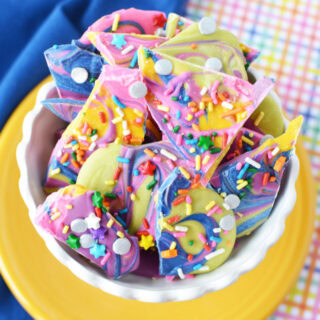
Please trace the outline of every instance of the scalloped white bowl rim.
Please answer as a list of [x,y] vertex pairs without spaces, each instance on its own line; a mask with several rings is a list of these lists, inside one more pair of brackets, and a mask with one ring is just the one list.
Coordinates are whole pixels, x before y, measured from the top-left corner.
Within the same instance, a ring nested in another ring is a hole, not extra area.
[[[21,175],[19,182],[20,193],[29,210],[29,216],[35,228],[46,244],[51,253],[63,264],[67,267],[80,279],[110,294],[124,298],[154,303],[174,301],[183,301],[197,298],[207,293],[220,290],[234,283],[240,276],[256,267],[264,258],[269,248],[277,242],[284,231],[286,218],[293,209],[296,199],[295,183],[299,173],[299,161],[296,155],[292,156],[284,176],[286,181],[282,186],[271,214],[268,220],[248,237],[241,239],[239,246],[233,252],[227,261],[217,269],[209,273],[198,275],[194,278],[181,281],[168,282],[164,279],[152,280],[152,279],[130,274],[118,280],[111,280],[106,278],[101,270],[83,258],[65,245],[59,242],[53,237],[41,230],[34,222],[37,205],[43,201],[45,196],[41,187],[41,181],[34,180],[38,175],[31,163],[30,149],[35,148],[36,152],[38,147],[34,142],[35,137],[32,133],[38,128],[41,122],[56,121],[54,117],[41,103],[54,89],[54,83],[50,82],[42,86],[38,93],[35,107],[26,116],[23,123],[23,138],[17,148],[16,156]],[[281,103],[279,97],[272,90],[271,95],[281,110]],[[257,70],[250,69],[251,73],[258,79],[261,75]]]

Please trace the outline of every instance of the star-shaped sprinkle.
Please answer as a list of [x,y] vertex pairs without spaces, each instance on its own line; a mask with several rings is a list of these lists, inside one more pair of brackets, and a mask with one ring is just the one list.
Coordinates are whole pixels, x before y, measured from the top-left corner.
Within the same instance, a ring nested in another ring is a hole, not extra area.
[[101,226],[101,227],[95,230],[93,229],[89,229],[90,232],[94,240],[103,240],[106,232],[108,230],[105,227]]
[[210,147],[214,146],[214,143],[212,141],[210,136],[201,136],[199,137],[198,146],[203,148],[206,152]]
[[143,250],[148,250],[150,248],[154,246],[153,236],[151,235],[146,235],[148,236],[142,235],[141,236],[141,240],[139,242],[139,246],[143,248],[145,249]]
[[106,249],[105,245],[101,244],[101,245],[97,243],[96,242],[92,248],[90,248],[90,254],[94,256],[96,259],[100,257],[105,256],[106,252],[105,253]]
[[66,242],[67,243],[69,244],[70,248],[75,249],[79,249],[80,247],[80,241],[78,237],[73,234],[70,234],[67,239]]
[[94,213],[90,213],[90,215],[86,218],[85,219],[87,223],[88,227],[88,228],[96,230],[99,229],[100,225],[100,221],[101,219],[97,217]]
[[92,196],[93,207],[94,206],[100,208],[102,207],[103,202],[103,198],[100,192],[98,191],[96,191]]
[[139,172],[144,175],[150,175],[152,176],[156,167],[149,159],[148,161],[147,161],[143,163],[139,166]]
[[166,22],[167,20],[164,16],[163,14],[159,14],[159,15],[154,16],[153,21],[153,25],[156,26],[160,27],[162,28]]
[[114,34],[113,37],[111,44],[115,46],[119,49],[122,49],[122,45],[123,46],[127,43],[124,38],[124,34]]

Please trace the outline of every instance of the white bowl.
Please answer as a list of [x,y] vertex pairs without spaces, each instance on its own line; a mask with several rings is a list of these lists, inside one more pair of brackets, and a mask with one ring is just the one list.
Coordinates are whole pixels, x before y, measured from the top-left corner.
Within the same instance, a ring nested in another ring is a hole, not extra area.
[[[84,281],[110,294],[129,299],[133,299],[146,302],[157,302],[182,301],[197,298],[207,293],[223,289],[236,281],[240,276],[256,267],[264,258],[268,249],[278,241],[285,228],[285,220],[292,210],[296,200],[295,182],[299,171],[299,160],[295,154],[290,160],[281,185],[280,191],[270,217],[265,223],[248,237],[241,239],[238,246],[224,264],[210,273],[198,275],[194,278],[181,281],[168,282],[164,279],[154,280],[136,275],[130,274],[118,280],[110,280],[105,277],[103,271],[87,261],[66,245],[62,244],[46,233],[33,223],[37,231],[43,239],[51,253],[63,264],[67,267],[78,277]],[[53,82],[43,86],[39,91],[35,108],[26,115],[23,125],[23,138],[17,149],[17,159],[21,174],[19,185],[21,194],[29,210],[30,220],[34,222],[36,207],[45,200],[45,195],[42,189],[42,182],[45,176],[48,160],[54,145],[54,136],[57,129],[64,127],[65,123],[41,105],[40,101],[56,95]],[[271,91],[271,94],[281,108],[280,100],[275,93]],[[261,77],[256,71],[251,70],[256,78]]]

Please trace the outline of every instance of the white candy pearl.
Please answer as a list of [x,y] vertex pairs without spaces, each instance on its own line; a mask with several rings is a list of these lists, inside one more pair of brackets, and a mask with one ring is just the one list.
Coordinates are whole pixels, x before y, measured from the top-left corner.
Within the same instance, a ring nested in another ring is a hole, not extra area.
[[70,225],[72,231],[77,233],[81,233],[86,231],[88,227],[86,221],[84,219],[80,219],[80,218],[72,221]]
[[165,59],[161,59],[156,62],[154,67],[157,74],[162,75],[168,75],[172,72],[173,68],[172,64],[169,60]]
[[131,247],[131,245],[130,241],[126,238],[119,238],[115,240],[112,247],[113,250],[116,254],[123,255],[129,252]]
[[94,240],[92,236],[93,235],[88,234],[84,234],[80,236],[80,243],[81,247],[86,248],[91,248],[94,244]]
[[259,142],[259,145],[261,145],[266,141],[270,139],[274,139],[275,138],[271,135],[267,134],[268,135],[264,135]]
[[228,231],[232,230],[235,225],[235,220],[234,216],[230,215],[227,215],[221,219],[219,223],[220,227],[224,230]]
[[138,99],[144,97],[147,93],[147,88],[145,84],[141,81],[135,81],[129,88],[129,93],[132,98]]
[[77,68],[73,68],[71,72],[71,78],[77,83],[81,84],[87,81],[87,80],[89,76],[88,72],[85,68],[79,67],[75,67]]
[[228,205],[230,209],[234,209],[238,207],[240,204],[240,199],[237,195],[233,194],[230,194],[226,196],[224,200],[224,203]]
[[214,33],[216,30],[216,23],[214,19],[209,17],[204,17],[200,20],[199,25],[199,29],[200,33],[204,35],[208,35]]
[[220,71],[221,70],[223,66],[221,60],[215,57],[210,57],[212,58],[207,59],[205,64],[205,68],[216,71]]

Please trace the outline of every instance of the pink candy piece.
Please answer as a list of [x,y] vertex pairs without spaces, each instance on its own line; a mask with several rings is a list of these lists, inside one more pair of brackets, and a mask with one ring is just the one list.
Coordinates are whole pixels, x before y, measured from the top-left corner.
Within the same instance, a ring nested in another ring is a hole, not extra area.
[[184,237],[186,236],[186,232],[174,232],[173,235],[175,238]]
[[195,114],[196,117],[199,117],[205,114],[205,111],[203,110],[201,110],[197,112]]
[[170,169],[173,170],[176,166],[172,160],[169,159],[166,161]]
[[88,124],[89,123],[85,122],[82,129],[82,134],[86,134],[88,128]]
[[202,234],[200,233],[199,232],[198,237],[202,243],[206,243],[207,241],[206,237]]
[[100,263],[102,266],[107,262],[111,255],[110,251],[107,252],[107,253],[103,258]]
[[[218,207],[220,206],[216,205],[214,206],[213,206],[207,214],[207,216],[210,216],[214,214],[215,213],[220,213],[223,211]],[[220,211],[220,212],[217,211],[221,210]]]
[[161,161],[161,157],[159,156],[155,156],[155,158],[154,156],[152,160],[155,162],[160,163]]
[[186,197],[186,201],[188,204],[192,204],[192,199],[188,194]]
[[214,104],[217,104],[218,102],[216,95],[217,91],[218,86],[219,88],[220,82],[219,80],[216,80],[210,89],[210,95],[212,99]]

